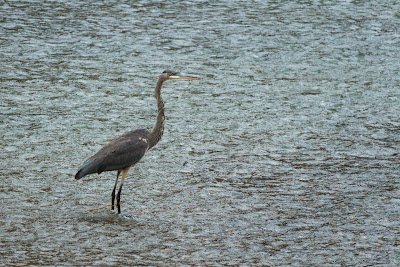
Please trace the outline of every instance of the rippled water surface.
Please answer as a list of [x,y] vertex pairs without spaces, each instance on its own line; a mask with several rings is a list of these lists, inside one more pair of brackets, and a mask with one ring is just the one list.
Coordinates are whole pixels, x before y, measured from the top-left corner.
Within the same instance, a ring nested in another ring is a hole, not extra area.
[[[0,262],[2,266],[169,266],[173,265],[314,266],[400,266],[400,200],[399,196],[400,156],[400,5],[398,1],[184,1],[8,1],[0,1],[0,31],[1,163]],[[203,80],[190,82],[168,81],[163,88],[167,119],[166,131],[162,140],[138,165],[131,169],[122,194],[122,214],[113,213],[109,208],[115,172],[108,172],[75,181],[74,175],[82,162],[117,135],[134,128],[151,128],[155,120],[155,103],[153,91],[157,77],[167,66],[202,76]]]

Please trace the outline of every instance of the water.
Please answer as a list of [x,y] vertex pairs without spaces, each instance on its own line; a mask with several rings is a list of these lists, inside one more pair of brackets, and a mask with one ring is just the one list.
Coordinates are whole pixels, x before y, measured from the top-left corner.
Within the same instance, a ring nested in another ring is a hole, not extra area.
[[[400,201],[399,197],[400,93],[399,63],[400,43],[400,4],[396,1],[282,1],[187,1],[183,2],[123,1],[3,1],[0,5],[0,22],[1,166],[0,258],[2,266],[99,266],[136,265],[349,266],[398,266],[400,261]],[[133,128],[151,128],[154,122],[155,106],[153,91],[157,77],[167,66],[202,76],[204,80],[191,82],[167,81],[163,90],[167,111],[167,124],[163,139],[129,174],[122,197],[122,215],[108,209],[115,173],[109,172],[76,181],[73,177],[82,162],[115,136]]]

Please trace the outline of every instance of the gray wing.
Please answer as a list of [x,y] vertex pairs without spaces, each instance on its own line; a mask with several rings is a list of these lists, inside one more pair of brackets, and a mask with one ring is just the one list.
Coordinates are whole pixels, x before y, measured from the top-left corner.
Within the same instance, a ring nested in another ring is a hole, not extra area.
[[134,165],[142,158],[148,149],[148,144],[147,140],[149,132],[141,129],[129,132],[115,139],[101,149],[94,155],[85,161],[74,178],[79,179],[91,173],[100,173],[104,171],[120,170]]

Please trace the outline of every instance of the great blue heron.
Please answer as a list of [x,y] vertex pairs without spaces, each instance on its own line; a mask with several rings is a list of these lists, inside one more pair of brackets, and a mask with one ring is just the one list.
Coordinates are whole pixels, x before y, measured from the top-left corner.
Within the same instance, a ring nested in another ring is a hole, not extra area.
[[161,88],[164,82],[168,80],[199,80],[200,78],[169,70],[165,70],[159,77],[155,89],[154,94],[157,101],[158,110],[156,123],[152,130],[148,131],[144,129],[133,130],[122,135],[113,140],[102,148],[94,155],[87,159],[76,174],[74,179],[80,179],[88,174],[97,173],[99,174],[105,171],[117,171],[117,175],[112,193],[112,199],[111,208],[114,209],[115,192],[120,174],[122,173],[122,180],[120,184],[118,193],[116,198],[117,202],[118,213],[121,213],[120,202],[121,190],[128,173],[129,169],[137,163],[144,156],[146,152],[157,144],[161,138],[163,134],[165,124],[164,105],[161,95]]

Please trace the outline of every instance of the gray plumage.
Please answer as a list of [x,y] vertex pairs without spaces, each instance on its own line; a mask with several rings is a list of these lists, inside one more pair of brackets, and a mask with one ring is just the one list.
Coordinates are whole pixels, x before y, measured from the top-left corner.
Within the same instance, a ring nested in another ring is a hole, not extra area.
[[117,175],[112,193],[112,203],[111,208],[114,209],[115,192],[120,174],[122,173],[122,178],[116,200],[117,202],[118,213],[120,213],[120,197],[123,185],[128,173],[130,167],[134,166],[144,156],[146,152],[157,144],[163,135],[165,123],[164,104],[161,95],[161,89],[164,81],[169,80],[198,80],[201,78],[181,74],[170,70],[165,70],[159,77],[154,93],[157,103],[157,107],[158,109],[156,123],[152,130],[148,131],[143,129],[135,130],[126,133],[113,140],[102,148],[95,154],[86,160],[75,175],[75,179],[80,179],[87,175],[95,173],[99,174],[105,171],[117,171]]
[[82,165],[75,177],[75,179],[80,179],[86,175],[95,173],[99,174],[105,171],[121,170],[134,165],[144,156],[149,147],[147,139],[149,138],[150,132],[143,129],[139,129],[126,133],[115,139],[101,149],[94,155],[87,159]]

